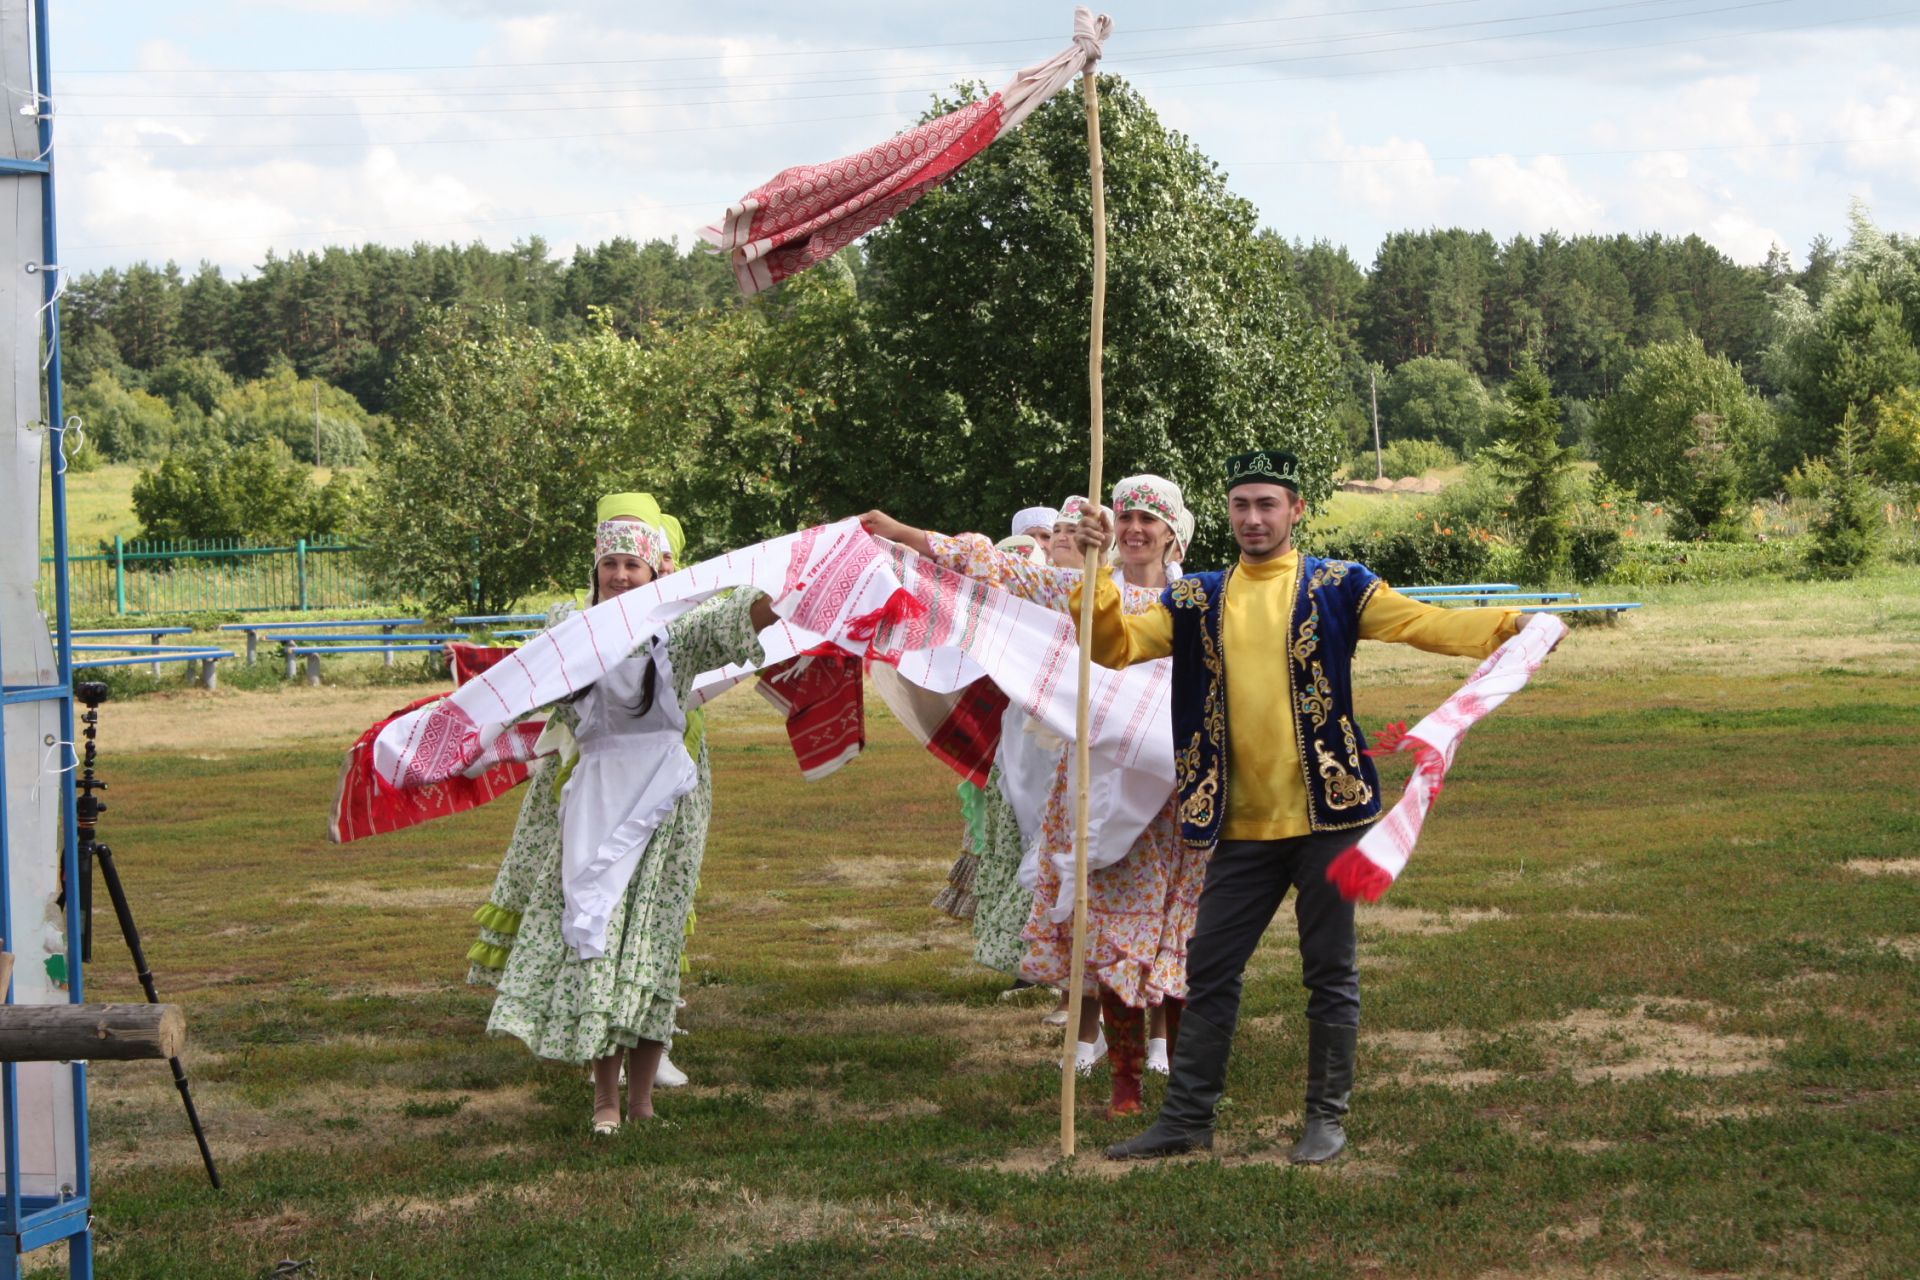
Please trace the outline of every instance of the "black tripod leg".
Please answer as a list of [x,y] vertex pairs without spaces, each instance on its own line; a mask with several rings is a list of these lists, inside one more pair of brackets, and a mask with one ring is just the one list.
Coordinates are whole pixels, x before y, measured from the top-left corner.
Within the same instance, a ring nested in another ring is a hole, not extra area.
[[[137,926],[133,918],[131,908],[115,866],[110,848],[96,844],[94,854],[114,907],[117,919],[132,956],[138,980],[149,1003],[160,1003],[154,980],[146,959]],[[176,1087],[180,1095],[211,1184],[218,1191],[221,1181],[192,1095],[189,1081],[179,1056],[168,1059]]]

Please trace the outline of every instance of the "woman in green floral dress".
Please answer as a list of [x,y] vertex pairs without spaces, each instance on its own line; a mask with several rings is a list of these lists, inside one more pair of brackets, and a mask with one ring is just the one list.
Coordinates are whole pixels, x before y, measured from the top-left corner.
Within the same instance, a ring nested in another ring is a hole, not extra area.
[[[654,1075],[673,1026],[686,933],[712,811],[712,784],[706,743],[681,710],[698,675],[734,662],[758,663],[762,656],[757,634],[776,620],[764,595],[743,588],[688,612],[583,693],[553,709],[549,726],[564,726],[581,748],[577,759],[549,756],[536,768],[489,903],[481,910],[482,937],[471,953],[474,980],[495,979],[498,989],[488,1033],[516,1036],[540,1057],[594,1065],[596,1132],[611,1132],[619,1123],[618,1078],[626,1060],[629,1119],[651,1118]],[[648,526],[612,521],[601,524],[595,571],[595,603],[652,581],[666,553]],[[584,862],[611,865],[583,900],[577,882],[570,902],[566,873]],[[605,935],[583,943],[582,921],[591,918],[587,932]]]

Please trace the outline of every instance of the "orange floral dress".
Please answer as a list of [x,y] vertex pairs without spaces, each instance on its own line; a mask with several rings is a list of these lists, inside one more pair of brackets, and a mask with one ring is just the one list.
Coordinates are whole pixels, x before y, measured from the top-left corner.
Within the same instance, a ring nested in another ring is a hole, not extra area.
[[[1187,990],[1186,955],[1208,862],[1207,854],[1187,849],[1179,834],[1175,796],[1170,792],[1166,803],[1120,862],[1088,872],[1088,978],[1136,1008],[1158,1005],[1168,998],[1184,1000]],[[1021,972],[1029,981],[1063,988],[1070,979],[1072,922],[1053,923],[1045,908],[1056,900],[1061,885],[1053,856],[1073,851],[1074,805],[1066,752],[1057,770],[1044,810],[1036,899],[1022,935],[1028,945]],[[998,551],[980,534],[928,534],[936,562],[1026,600],[1066,613],[1082,572],[1035,564],[1026,558]],[[1121,583],[1124,610],[1141,614],[1160,602],[1161,591]]]

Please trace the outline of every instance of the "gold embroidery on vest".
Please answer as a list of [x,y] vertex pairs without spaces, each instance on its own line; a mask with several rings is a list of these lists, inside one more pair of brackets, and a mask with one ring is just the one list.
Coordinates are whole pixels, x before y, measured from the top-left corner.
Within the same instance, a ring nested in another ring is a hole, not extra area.
[[1328,750],[1324,744],[1316,740],[1313,745],[1318,759],[1318,774],[1326,784],[1328,807],[1335,810],[1343,810],[1366,804],[1372,797],[1372,790],[1365,782],[1341,764]]
[[1311,673],[1307,687],[1299,694],[1299,703],[1296,714],[1310,716],[1315,732],[1324,727],[1333,707],[1333,693],[1330,682],[1325,675],[1322,664],[1316,661],[1311,664]]
[[1290,653],[1294,662],[1304,667],[1317,648],[1318,640],[1318,627],[1320,618],[1317,597],[1310,593],[1308,598],[1310,607],[1308,616],[1299,628],[1298,633],[1291,647]]
[[1208,603],[1208,597],[1204,587],[1200,580],[1194,577],[1183,577],[1172,583],[1171,602],[1175,607],[1194,608],[1204,610]]

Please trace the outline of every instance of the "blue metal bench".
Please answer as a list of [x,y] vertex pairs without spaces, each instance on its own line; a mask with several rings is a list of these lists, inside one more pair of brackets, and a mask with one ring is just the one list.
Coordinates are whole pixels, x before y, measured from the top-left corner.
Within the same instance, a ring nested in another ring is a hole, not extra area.
[[535,623],[544,622],[546,615],[541,613],[525,614],[477,615],[466,615],[453,617],[448,620],[452,625],[465,627],[486,626],[496,623],[528,622]]
[[1605,612],[1619,613],[1644,607],[1641,602],[1619,602],[1617,603],[1595,603],[1544,605],[1522,607],[1519,611],[1527,613],[1537,613],[1541,612],[1562,613]]
[[235,656],[232,651],[206,646],[158,646],[76,644],[72,646],[75,653],[123,653],[128,656],[92,658],[74,661],[74,669],[149,664],[157,677],[162,662],[198,662],[200,666],[199,684],[202,688],[211,690],[217,687],[217,662]]
[[70,633],[74,637],[101,638],[139,636],[148,636],[152,644],[159,644],[164,636],[191,634],[194,628],[186,626],[151,626],[114,629],[96,629],[74,630]]
[[[186,626],[148,626],[142,627],[107,629],[88,629],[72,630],[71,635],[76,639],[85,638],[89,639],[140,636],[148,637],[150,644],[157,646],[161,644],[163,637],[191,634],[194,629]],[[153,666],[153,675],[160,676],[159,665],[157,661]]]
[[346,628],[376,628],[389,635],[398,627],[419,625],[424,619],[412,617],[408,618],[359,619],[339,621],[308,620],[304,621],[263,623],[259,622],[246,622],[221,624],[220,631],[244,631],[247,638],[246,660],[249,666],[255,662],[258,637],[263,633],[286,632],[304,634],[321,629]]
[[392,665],[392,654],[396,652],[439,653],[444,659],[445,643],[389,643],[335,643],[296,645],[290,644],[285,647],[287,679],[293,679],[296,658],[304,658],[306,684],[317,687],[321,682],[320,660],[326,656],[341,654],[379,652],[386,656],[387,665]]
[[1438,597],[1464,595],[1478,595],[1491,592],[1507,592],[1521,590],[1520,584],[1512,583],[1489,583],[1415,586],[1395,589],[1404,595],[1419,597]]
[[1468,605],[1482,607],[1497,603],[1504,604],[1516,604],[1520,602],[1543,604],[1580,600],[1578,592],[1495,592],[1470,595],[1453,595],[1432,600],[1428,602],[1449,606]]
[[383,652],[386,666],[393,666],[392,653],[437,649],[446,642],[465,640],[465,633],[412,633],[396,634],[384,631],[380,633],[352,634],[278,634],[268,637],[281,645],[285,660],[285,679],[294,679],[296,656],[308,656],[309,683],[317,683],[317,655],[329,652]]

